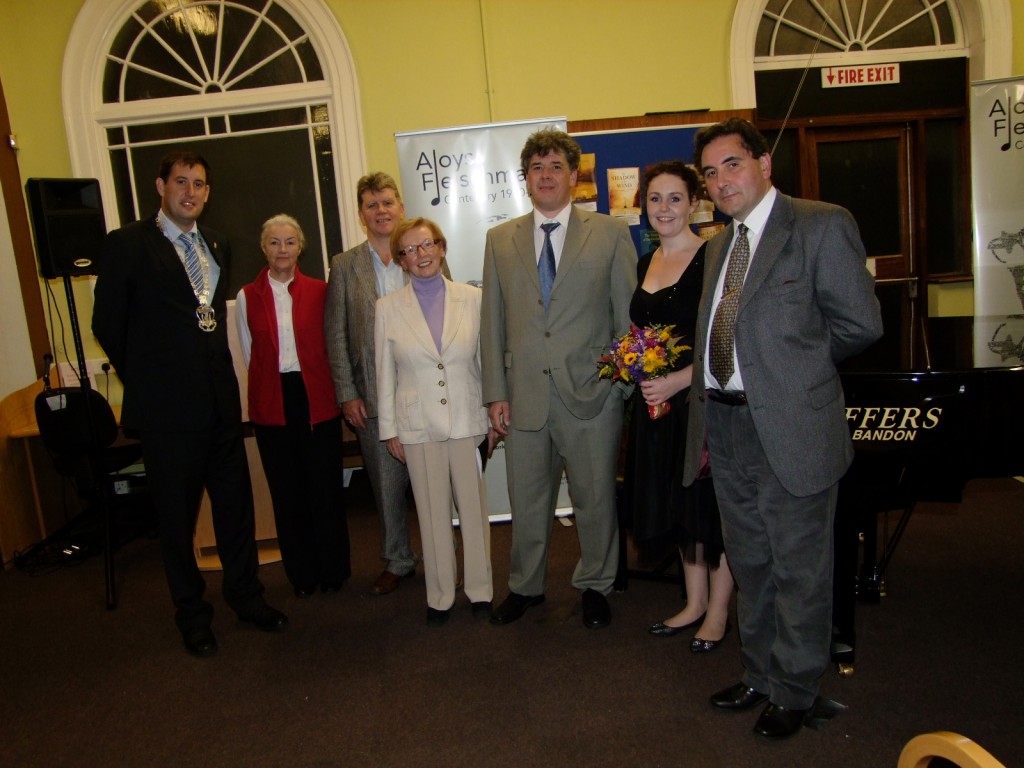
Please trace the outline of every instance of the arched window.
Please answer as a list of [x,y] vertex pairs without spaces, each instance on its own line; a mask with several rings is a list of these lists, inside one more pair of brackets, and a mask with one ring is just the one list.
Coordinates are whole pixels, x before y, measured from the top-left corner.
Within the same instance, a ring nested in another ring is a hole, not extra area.
[[989,79],[1010,76],[1012,61],[1012,32],[1008,0],[890,0],[881,3],[864,0],[737,0],[732,27],[731,50],[732,58],[733,108],[756,107],[754,71],[805,66],[813,53],[814,65],[849,64],[880,59],[892,61],[969,56],[971,80]]
[[872,4],[863,0],[843,0],[825,5],[814,1],[769,0],[762,13],[755,44],[755,61],[790,55],[805,56],[813,52],[846,54],[884,50],[888,52],[925,47],[933,49],[962,46],[957,16],[952,12],[950,0],[907,0]]
[[365,165],[354,68],[338,22],[319,0],[121,0],[86,0],[72,31],[65,58],[64,99],[74,174],[100,178],[108,228],[151,214],[156,204],[154,181],[159,158],[170,147],[186,145],[203,153],[211,163],[211,196],[205,220],[231,237],[236,255],[229,295],[254,277],[262,263],[257,245],[260,223],[281,211],[297,216],[309,241],[302,268],[310,275],[324,276],[327,259],[359,234],[353,188]]

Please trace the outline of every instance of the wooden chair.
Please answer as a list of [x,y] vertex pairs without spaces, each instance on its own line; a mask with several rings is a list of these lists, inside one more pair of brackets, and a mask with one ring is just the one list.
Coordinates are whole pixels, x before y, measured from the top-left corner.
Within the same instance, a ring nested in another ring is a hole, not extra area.
[[969,738],[952,732],[940,731],[916,736],[905,745],[898,760],[898,768],[927,768],[934,758],[941,758],[963,768],[1006,768],[1003,764],[994,758],[991,754]]

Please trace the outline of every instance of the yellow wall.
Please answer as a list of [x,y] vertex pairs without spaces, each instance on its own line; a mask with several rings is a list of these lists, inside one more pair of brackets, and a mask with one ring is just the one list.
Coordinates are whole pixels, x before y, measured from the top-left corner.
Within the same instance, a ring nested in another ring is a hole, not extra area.
[[70,162],[61,104],[60,86],[65,46],[81,3],[76,0],[4,0],[0,33],[0,72],[13,131],[17,134],[19,166],[23,180],[33,177],[65,177],[71,175]]
[[[383,3],[325,0],[338,19],[351,50],[361,90],[361,106],[368,164],[398,174],[393,133],[458,125],[553,116],[585,119],[694,108],[726,109],[731,107],[727,50],[734,3],[729,0],[687,0],[683,2],[600,0],[391,0]],[[82,0],[3,0],[3,22],[0,26],[0,71],[13,128],[18,135],[21,176],[65,176],[71,173],[61,102],[60,79],[66,42]]]
[[[482,0],[394,0],[356,5],[344,0],[326,0],[336,14],[350,46],[360,84],[365,138],[369,165],[398,175],[393,133],[470,124],[560,116],[576,119],[637,115],[647,112],[701,108],[728,109],[731,89],[724,52],[728,43],[733,3],[720,0],[689,0],[680,4],[653,0],[625,3],[620,0]],[[721,67],[700,66],[704,60],[722,61]]]
[[[369,167],[398,172],[393,133],[465,124],[556,116],[578,119],[636,115],[647,112],[702,108],[732,109],[728,48],[734,0],[634,0],[400,0],[366,4],[352,0],[325,0],[336,16],[350,46],[360,84],[362,117]],[[60,80],[66,42],[82,0],[4,0],[0,30],[0,73],[14,132],[18,135],[21,177],[70,175],[71,171],[61,103]],[[1024,0],[1010,0],[1014,29],[1013,72],[1024,74]]]

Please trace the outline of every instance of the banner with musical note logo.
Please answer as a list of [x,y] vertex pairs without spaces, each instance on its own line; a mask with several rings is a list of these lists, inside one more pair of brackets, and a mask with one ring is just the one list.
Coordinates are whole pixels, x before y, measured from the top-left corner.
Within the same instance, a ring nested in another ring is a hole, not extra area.
[[529,135],[548,126],[566,131],[565,117],[457,127],[395,134],[406,215],[411,218],[421,216],[435,221],[444,233],[448,243],[447,262],[454,280],[479,285],[482,277],[483,257],[487,230],[501,222],[528,213],[532,207],[520,165],[520,153]]
[[975,314],[974,363],[977,367],[1019,366],[1024,362],[1024,78],[1014,77],[971,84],[971,142],[974,243],[973,265]]

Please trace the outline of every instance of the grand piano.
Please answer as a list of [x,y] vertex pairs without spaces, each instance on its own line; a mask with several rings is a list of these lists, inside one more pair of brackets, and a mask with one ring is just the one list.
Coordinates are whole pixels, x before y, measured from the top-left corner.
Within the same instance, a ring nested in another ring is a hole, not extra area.
[[[919,501],[960,502],[968,479],[1024,475],[1024,361],[1011,355],[1005,368],[974,368],[972,348],[973,318],[931,318],[919,327],[920,365],[905,366],[880,346],[840,366],[855,457],[851,467],[841,482],[835,527],[835,560],[832,658],[842,676],[853,674],[855,655],[855,607],[858,600],[877,602],[885,592],[885,571]],[[887,538],[879,536],[880,518],[895,515],[898,519]]]

